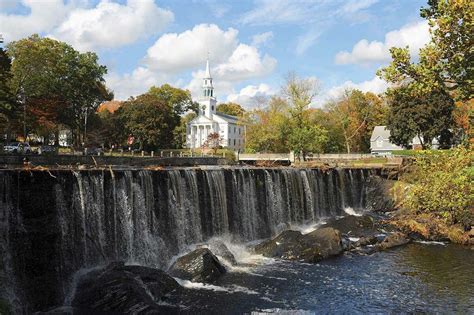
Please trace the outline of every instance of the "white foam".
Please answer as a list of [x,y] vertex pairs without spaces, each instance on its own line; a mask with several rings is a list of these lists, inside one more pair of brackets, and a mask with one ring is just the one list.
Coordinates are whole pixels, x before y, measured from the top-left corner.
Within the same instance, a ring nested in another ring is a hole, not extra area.
[[349,240],[352,242],[356,242],[360,240],[360,238],[356,237],[349,237]]
[[448,243],[437,241],[414,241],[417,243],[429,245],[439,245],[446,246],[447,244]]
[[239,292],[252,295],[257,295],[260,293],[259,292],[252,290],[248,288],[236,285],[232,285],[228,287],[225,287],[209,284],[197,282],[193,282],[191,281],[178,278],[174,278],[180,285],[186,288],[191,289],[198,289],[209,290],[217,292],[221,292],[234,293]]
[[344,212],[348,214],[349,215],[358,216],[362,216],[362,214],[358,213],[351,207],[345,207],[344,210]]

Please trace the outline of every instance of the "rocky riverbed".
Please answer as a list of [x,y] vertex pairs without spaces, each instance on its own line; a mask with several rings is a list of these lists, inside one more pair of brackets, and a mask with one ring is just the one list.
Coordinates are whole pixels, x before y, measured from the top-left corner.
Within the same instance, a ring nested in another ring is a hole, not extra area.
[[[209,243],[199,245],[193,250],[176,258],[167,271],[142,266],[126,265],[122,262],[112,263],[105,267],[93,270],[79,278],[69,306],[56,308],[46,313],[65,312],[75,314],[86,314],[91,312],[107,314],[112,313],[135,313],[146,314],[183,312],[183,308],[188,311],[190,306],[183,306],[180,302],[190,303],[195,295],[196,287],[207,290],[206,296],[236,293],[239,289],[233,292],[216,285],[226,278],[233,278],[236,271],[261,268],[257,265],[240,262],[222,240],[212,239]],[[371,257],[379,253],[414,242],[420,242],[419,238],[412,238],[389,225],[382,218],[369,215],[357,216],[352,215],[344,217],[332,219],[312,231],[285,230],[272,238],[247,247],[248,252],[257,257],[267,257],[272,263],[285,264],[284,261],[303,266],[313,265],[317,269],[323,261],[330,261],[338,257]],[[191,309],[200,309],[201,306],[193,305]]]

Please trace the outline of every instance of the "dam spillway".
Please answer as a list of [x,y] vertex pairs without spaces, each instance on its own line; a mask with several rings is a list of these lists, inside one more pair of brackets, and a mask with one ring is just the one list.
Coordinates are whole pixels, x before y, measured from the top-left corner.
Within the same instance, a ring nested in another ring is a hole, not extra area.
[[31,311],[43,310],[53,305],[61,305],[70,292],[74,274],[79,270],[93,267],[117,260],[165,269],[172,257],[184,250],[189,245],[201,242],[215,236],[227,236],[239,243],[270,237],[287,226],[313,223],[325,218],[343,215],[345,208],[364,209],[367,201],[367,181],[372,171],[363,169],[333,169],[329,170],[284,168],[226,168],[212,169],[185,168],[164,170],[126,170],[118,171],[100,170],[22,171],[0,170],[0,247],[3,271],[0,275],[5,285],[0,294]]

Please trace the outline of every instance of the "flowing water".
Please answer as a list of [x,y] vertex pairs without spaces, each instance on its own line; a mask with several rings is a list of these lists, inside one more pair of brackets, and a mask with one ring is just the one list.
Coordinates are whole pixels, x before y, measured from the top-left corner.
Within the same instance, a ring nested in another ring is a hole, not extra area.
[[[225,237],[235,245],[269,237],[291,226],[304,230],[329,217],[360,213],[366,208],[368,201],[368,179],[375,174],[369,170],[329,170],[281,168],[268,169],[246,168],[186,169],[154,170],[133,170],[51,171],[0,171],[0,281],[0,299],[7,299],[18,312],[28,313],[63,304],[74,290],[76,273],[118,260],[159,268],[166,268],[174,256],[187,250],[193,244],[203,242],[212,237]],[[415,263],[403,260],[402,250],[396,254],[377,254],[373,257],[345,257],[323,263],[318,266],[276,262],[260,261],[252,272],[230,272],[214,289],[236,302],[224,305],[231,312],[236,312],[276,308],[313,310],[324,304],[327,310],[336,310],[338,303],[346,311],[344,304],[354,299],[355,292],[367,293],[367,299],[372,300],[377,291],[386,299],[385,282],[399,283],[400,290],[405,290],[407,281],[417,279],[395,273],[396,267]],[[186,283],[197,288],[189,291],[205,310],[218,311],[219,303],[199,299],[199,294],[211,291],[199,284]],[[464,310],[472,310],[472,300],[464,301]],[[382,274],[379,266],[387,266],[388,273]],[[367,281],[356,276],[371,274]],[[344,288],[357,288],[352,294]],[[400,299],[395,305],[402,306],[404,300]],[[191,299],[186,307],[193,309]]]
[[189,289],[184,298],[171,297],[168,303],[180,305],[183,313],[241,314],[246,313],[317,314],[333,313],[342,314],[390,314],[409,313],[474,314],[474,276],[473,272],[474,251],[453,245],[427,244],[414,243],[406,246],[368,256],[361,256],[348,254],[313,265],[294,262],[263,259],[256,266],[235,270],[225,275],[214,285],[205,285],[187,282],[183,285]]

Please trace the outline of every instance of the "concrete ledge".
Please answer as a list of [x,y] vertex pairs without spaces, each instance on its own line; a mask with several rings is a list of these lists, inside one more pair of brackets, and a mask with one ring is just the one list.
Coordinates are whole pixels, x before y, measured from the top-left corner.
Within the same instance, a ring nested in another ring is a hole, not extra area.
[[213,157],[168,157],[164,158],[158,157],[129,157],[107,156],[85,156],[63,155],[48,156],[36,155],[0,155],[0,165],[23,165],[26,159],[34,166],[44,165],[45,166],[54,166],[58,165],[62,166],[73,165],[108,165],[131,166],[188,166],[211,165],[229,165],[233,164],[232,161],[223,158]]

